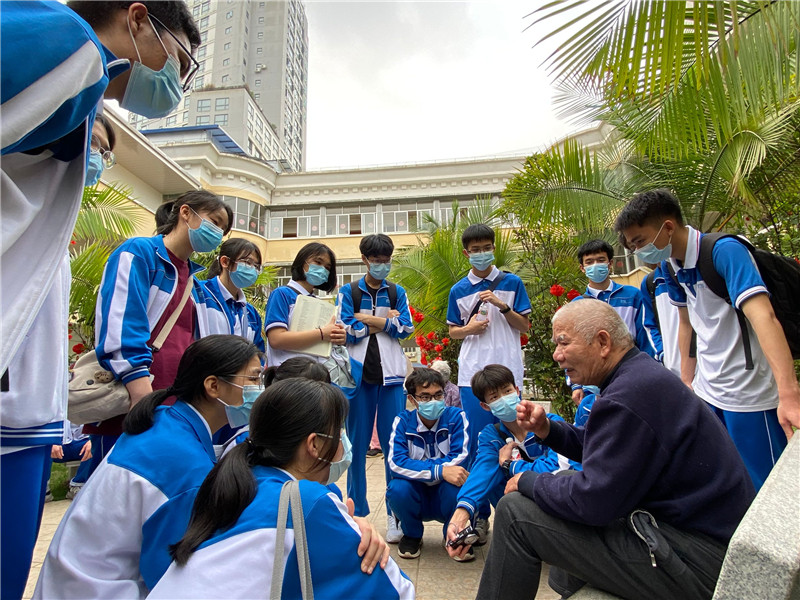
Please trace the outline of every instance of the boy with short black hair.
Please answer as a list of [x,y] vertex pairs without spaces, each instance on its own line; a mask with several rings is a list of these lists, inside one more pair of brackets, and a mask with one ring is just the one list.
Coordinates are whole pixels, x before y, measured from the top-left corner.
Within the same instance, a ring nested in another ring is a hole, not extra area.
[[387,461],[393,475],[386,493],[387,502],[400,522],[403,534],[398,549],[399,555],[404,558],[417,558],[420,553],[425,521],[436,520],[446,524],[455,509],[459,487],[467,480],[467,470],[469,441],[467,416],[459,408],[446,406],[444,402],[444,379],[436,370],[416,367],[407,378],[405,384],[407,394],[415,409],[404,411],[394,419]]
[[[792,426],[800,428],[800,391],[790,350],[780,323],[775,316],[766,287],[750,252],[742,243],[733,238],[722,238],[713,246],[713,267],[725,282],[732,305],[712,291],[704,280],[698,266],[703,233],[684,223],[679,202],[669,190],[661,189],[636,194],[618,216],[615,227],[640,259],[651,264],[668,259],[675,271],[677,282],[672,277],[666,278],[670,300],[679,307],[680,329],[681,379],[706,401],[723,422],[743,459],[757,490],[762,485],[792,434]],[[736,309],[741,310],[751,331],[749,342],[754,369],[747,369],[741,331]],[[691,369],[689,350],[692,326],[696,332],[697,344],[696,369]]]
[[[480,506],[488,502],[495,506],[503,495],[508,478],[525,471],[552,472],[580,468],[580,464],[569,460],[535,441],[535,436],[521,428],[516,421],[516,407],[520,400],[520,393],[513,374],[506,366],[491,363],[473,376],[471,382],[472,393],[481,400],[481,407],[497,418],[498,423],[486,425],[480,433],[478,450],[466,482],[459,491],[457,507],[448,525],[447,538],[452,540],[474,520]],[[455,558],[461,554],[461,548],[448,548],[448,552]],[[561,417],[548,413],[550,419],[564,421]]]
[[[347,495],[355,501],[355,516],[365,516],[370,512],[366,496],[366,455],[377,417],[377,433],[384,456],[387,456],[393,420],[405,407],[403,385],[408,363],[399,341],[409,336],[414,332],[405,289],[388,280],[394,246],[392,240],[383,233],[364,236],[360,243],[361,258],[368,270],[366,275],[360,280],[341,287],[337,299],[338,315],[345,328],[353,375],[357,383],[356,387],[347,393],[350,397],[350,410],[347,417],[347,430],[353,446],[353,460],[348,472]],[[387,503],[388,520],[386,540],[396,544],[402,535]],[[390,482],[389,468],[385,465],[386,483]]]

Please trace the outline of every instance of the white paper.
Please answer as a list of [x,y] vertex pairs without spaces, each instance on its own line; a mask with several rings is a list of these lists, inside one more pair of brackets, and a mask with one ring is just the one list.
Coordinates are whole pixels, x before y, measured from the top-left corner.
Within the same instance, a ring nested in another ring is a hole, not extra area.
[[[293,332],[300,331],[307,331],[328,325],[334,321],[336,309],[333,304],[310,296],[299,295],[294,306],[289,331]],[[318,341],[313,345],[302,350],[303,353],[324,357],[329,357],[331,353],[331,341]]]

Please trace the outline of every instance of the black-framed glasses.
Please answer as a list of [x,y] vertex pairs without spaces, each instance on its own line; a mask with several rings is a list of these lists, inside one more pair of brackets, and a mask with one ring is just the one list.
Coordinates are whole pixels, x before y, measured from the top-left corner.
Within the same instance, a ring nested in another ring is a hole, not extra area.
[[114,154],[111,150],[103,148],[102,144],[97,136],[92,135],[90,143],[91,144],[91,148],[97,150],[100,154],[105,168],[108,169],[112,168],[116,163],[116,159]]
[[180,48],[188,57],[190,61],[190,66],[187,73],[183,79],[183,91],[185,92],[189,90],[193,79],[199,70],[200,66],[199,62],[194,58],[192,54],[169,28],[156,17],[151,14],[147,15],[157,23],[170,35]]
[[434,400],[437,401],[443,400],[445,396],[444,392],[440,391],[432,395],[427,394],[411,395],[420,402],[429,402]]

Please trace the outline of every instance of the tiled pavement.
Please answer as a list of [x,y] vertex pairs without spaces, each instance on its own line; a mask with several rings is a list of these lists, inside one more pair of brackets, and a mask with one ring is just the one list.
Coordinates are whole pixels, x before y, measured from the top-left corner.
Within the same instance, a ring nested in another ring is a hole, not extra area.
[[[397,545],[392,545],[392,555],[402,569],[416,584],[417,600],[472,600],[475,596],[490,543],[475,550],[476,559],[469,563],[458,563],[449,558],[442,545],[442,524],[429,522],[425,527],[421,556],[413,561],[397,557]],[[69,506],[69,500],[46,503],[39,539],[34,552],[31,572],[24,598],[31,598],[43,559],[50,541],[61,519]],[[384,484],[382,458],[369,458],[367,462],[368,496],[371,510],[370,518],[381,535],[386,532],[386,517],[383,494]],[[555,600],[560,597],[546,585],[547,574],[544,570],[537,598],[544,600]],[[339,482],[343,489],[345,482],[344,478]]]

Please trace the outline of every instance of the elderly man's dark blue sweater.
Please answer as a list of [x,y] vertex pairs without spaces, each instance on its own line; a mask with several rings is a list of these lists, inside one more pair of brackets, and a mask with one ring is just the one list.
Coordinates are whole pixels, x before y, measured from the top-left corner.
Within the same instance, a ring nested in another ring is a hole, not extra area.
[[566,457],[582,462],[584,470],[568,477],[558,477],[548,474],[524,474],[519,481],[519,491],[531,498],[546,512],[563,519],[594,526],[604,526],[638,508],[647,510],[658,520],[680,529],[704,533],[726,544],[755,496],[754,487],[741,458],[718,417],[673,374],[648,356],[634,348],[625,355],[603,384],[585,428],[554,421],[544,443]]

